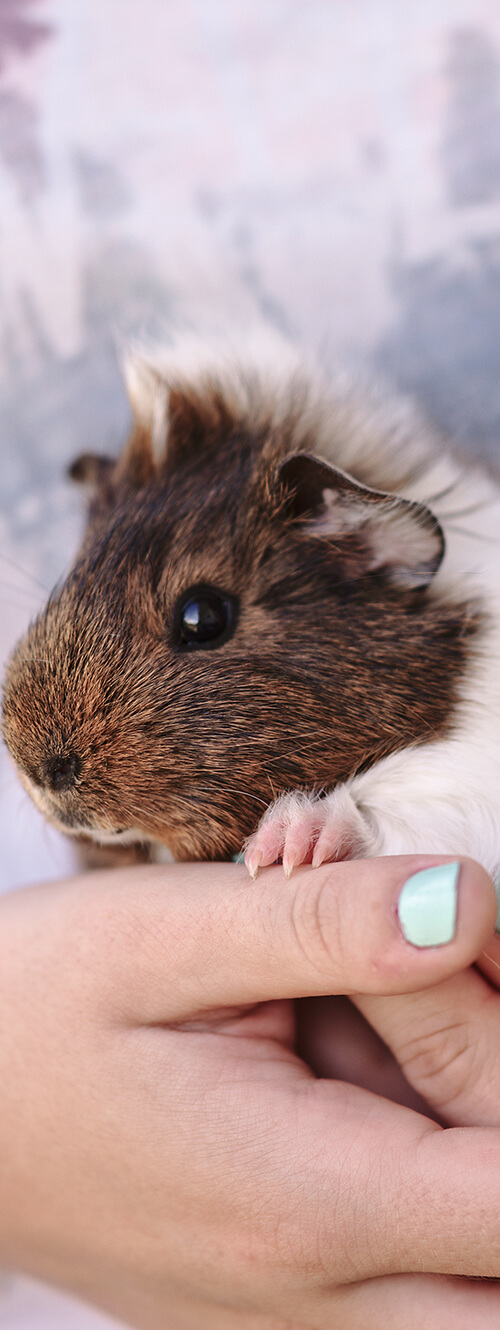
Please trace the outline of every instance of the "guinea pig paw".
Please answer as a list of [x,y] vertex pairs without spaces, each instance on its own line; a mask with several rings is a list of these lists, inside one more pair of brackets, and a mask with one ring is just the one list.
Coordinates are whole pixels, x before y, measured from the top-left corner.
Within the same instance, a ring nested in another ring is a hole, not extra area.
[[330,794],[320,799],[321,813],[321,824],[312,855],[312,865],[317,868],[324,863],[369,856],[374,847],[374,839],[367,822],[358,808],[348,788],[341,784]]
[[259,868],[268,866],[282,859],[285,875],[289,878],[294,868],[313,861],[314,850],[322,829],[322,800],[317,796],[298,791],[280,796],[266,811],[256,831],[248,840],[245,847],[245,862],[251,876],[255,878]]
[[245,847],[245,862],[251,876],[255,878],[259,868],[270,866],[282,858],[285,872],[289,876],[294,866],[311,858],[317,832],[313,809],[315,801],[313,797],[300,792],[293,792],[279,797],[266,811],[256,831],[247,841]]
[[312,795],[298,791],[281,796],[266,811],[256,831],[248,840],[245,847],[245,862],[251,877],[255,878],[259,869],[275,863],[281,858],[286,876],[290,877],[293,869],[307,862],[318,868],[323,863],[368,856],[373,848],[369,827],[346,786],[338,786],[330,795]]

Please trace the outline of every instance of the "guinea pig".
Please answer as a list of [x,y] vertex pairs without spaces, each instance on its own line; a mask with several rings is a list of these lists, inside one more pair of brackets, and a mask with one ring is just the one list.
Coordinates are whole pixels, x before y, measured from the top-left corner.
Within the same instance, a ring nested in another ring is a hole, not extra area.
[[341,378],[326,385],[288,345],[258,339],[236,355],[187,337],[172,346],[129,353],[124,370],[135,423],[119,459],[87,453],[74,463],[71,475],[86,486],[89,497],[87,529],[74,565],[16,647],[6,670],[2,731],[25,787],[47,818],[65,833],[105,845],[148,846],[152,858],[165,845],[177,860],[232,858],[245,846],[249,870],[281,860],[288,875],[298,863],[420,851],[471,855],[496,874],[500,867],[500,635],[497,591],[500,568],[500,492],[490,477],[477,470],[464,470],[406,405]]

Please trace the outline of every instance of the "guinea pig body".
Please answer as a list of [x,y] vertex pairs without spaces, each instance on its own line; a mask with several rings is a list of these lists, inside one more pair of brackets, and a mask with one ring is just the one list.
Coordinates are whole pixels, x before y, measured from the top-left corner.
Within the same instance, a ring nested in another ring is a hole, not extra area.
[[176,859],[231,857],[246,843],[250,871],[281,856],[287,871],[302,861],[417,851],[470,854],[495,873],[500,867],[500,617],[496,592],[500,570],[500,494],[488,476],[459,468],[406,408],[340,382],[328,389],[307,373],[287,346],[250,348],[237,359],[186,339],[178,347],[130,357],[126,375],[136,423],[118,461],[87,454],[72,469],[90,491],[88,527],[74,566],[16,648],[7,668],[2,729],[24,785],[47,817],[66,832],[104,844],[167,846]]

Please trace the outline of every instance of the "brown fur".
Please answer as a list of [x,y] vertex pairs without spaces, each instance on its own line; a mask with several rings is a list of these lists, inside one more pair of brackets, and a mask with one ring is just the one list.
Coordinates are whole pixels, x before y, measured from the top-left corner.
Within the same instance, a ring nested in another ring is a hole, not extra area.
[[[275,795],[297,787],[328,789],[392,751],[444,734],[452,721],[458,686],[480,618],[467,603],[440,602],[430,590],[393,585],[386,568],[370,566],[367,532],[363,526],[319,539],[311,525],[316,499],[285,463],[291,452],[315,452],[309,430],[297,441],[295,415],[277,425],[260,420],[255,432],[240,421],[219,391],[172,391],[169,404],[169,441],[165,459],[157,462],[148,430],[139,424],[116,465],[80,464],[80,476],[93,490],[86,538],[72,571],[15,650],[7,671],[3,710],[3,735],[26,783],[51,820],[79,833],[137,831],[137,839],[164,841],[178,859],[227,857],[237,852]],[[182,592],[198,584],[215,586],[238,597],[239,609],[235,633],[217,649],[180,652],[171,639],[174,609]],[[73,788],[54,792],[48,779],[51,761],[70,757],[77,774]]]

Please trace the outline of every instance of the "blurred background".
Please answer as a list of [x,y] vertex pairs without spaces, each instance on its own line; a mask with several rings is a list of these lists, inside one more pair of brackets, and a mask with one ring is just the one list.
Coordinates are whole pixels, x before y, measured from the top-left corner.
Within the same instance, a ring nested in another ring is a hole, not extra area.
[[[491,0],[239,0],[0,0],[0,657],[1,661],[69,562],[81,528],[80,500],[64,477],[67,465],[82,448],[118,450],[127,430],[128,410],[117,367],[117,347],[129,336],[169,333],[172,328],[226,329],[263,318],[316,352],[326,366],[339,361],[363,365],[415,396],[436,425],[468,453],[500,466],[500,5]],[[70,847],[40,822],[2,753],[0,768],[1,889],[59,875],[72,866]],[[0,1330],[96,1330],[111,1323],[38,1286],[5,1276],[0,1297]]]

